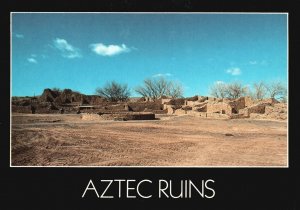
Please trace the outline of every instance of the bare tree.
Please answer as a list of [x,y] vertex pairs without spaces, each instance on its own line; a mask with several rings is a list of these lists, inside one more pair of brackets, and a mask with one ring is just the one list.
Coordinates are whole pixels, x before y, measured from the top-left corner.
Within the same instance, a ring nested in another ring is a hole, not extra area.
[[233,98],[234,99],[244,96],[248,93],[248,89],[245,85],[244,87],[240,82],[235,82],[228,84],[226,90],[226,94],[227,94],[229,98]]
[[167,92],[167,96],[169,96],[174,99],[177,98],[183,97],[183,91],[184,93],[183,86],[178,82],[169,82],[169,84]]
[[154,100],[159,98],[163,96],[169,96],[173,98],[181,97],[183,94],[183,89],[181,85],[172,81],[167,81],[165,78],[161,77],[157,79],[145,79],[143,85],[136,88],[135,89],[136,92],[144,97],[149,97]]
[[143,86],[140,86],[136,88],[135,89],[136,92],[144,97],[149,97],[153,99],[156,99],[166,93],[167,89],[167,84],[165,80],[157,80],[145,79],[144,82]]
[[114,81],[107,83],[101,88],[97,88],[96,90],[96,94],[107,99],[107,100],[115,102],[118,101],[124,101],[128,99],[130,95],[130,92],[127,86],[127,84],[120,84]]
[[281,100],[286,98],[287,96],[287,90],[285,86],[280,82],[273,82],[268,85],[267,86],[267,90],[270,98],[273,98]]
[[252,97],[255,99],[261,99],[265,98],[265,97],[267,93],[267,88],[266,84],[262,81],[261,81],[257,83],[255,83],[253,84],[254,92],[252,93]]
[[223,82],[215,82],[213,86],[210,87],[210,95],[217,98],[224,98],[228,97],[227,84]]
[[286,94],[283,96],[282,97],[280,100],[282,103],[287,103],[287,94]]

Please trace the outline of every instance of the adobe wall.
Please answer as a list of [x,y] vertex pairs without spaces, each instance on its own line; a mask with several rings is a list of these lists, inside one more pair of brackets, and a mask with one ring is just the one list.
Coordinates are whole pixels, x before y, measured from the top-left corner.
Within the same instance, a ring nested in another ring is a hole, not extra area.
[[164,108],[163,106],[164,110],[167,110],[167,114],[174,114],[175,109],[173,109],[173,105],[170,105],[164,104]]
[[132,111],[137,112],[141,112],[145,110],[145,109],[150,110],[163,110],[163,105],[159,102],[161,101],[156,101],[154,102],[144,102],[132,103],[128,103],[128,106],[130,106],[132,110]]
[[161,104],[164,104],[169,102],[173,99],[168,98],[166,99],[160,99]]
[[272,106],[266,106],[265,109],[265,114],[264,114],[266,118],[270,119],[274,119],[285,120],[287,119],[287,104],[281,103],[277,103]]
[[174,113],[174,114],[179,115],[183,115],[187,114],[187,110],[180,109],[176,109]]
[[247,107],[254,105],[255,102],[253,102],[255,101],[250,98],[252,97],[244,97],[244,102],[245,100],[244,104],[246,108]]
[[[205,102],[195,101],[186,101],[185,105],[190,106],[195,106],[203,104]],[[206,101],[206,103],[207,103],[207,102]]]
[[231,115],[232,113],[232,108],[229,104],[222,102],[217,102],[213,103],[207,103],[207,113],[215,113],[226,114]]
[[267,98],[269,99],[264,99],[255,101],[255,103],[260,104],[272,105],[273,106],[275,104],[279,103],[279,101],[273,98]]
[[238,113],[239,110],[245,108],[245,97],[240,97],[242,98],[239,98],[229,102],[227,103],[233,108],[234,108],[237,113]]
[[196,106],[192,107],[192,110],[200,112],[207,112],[207,103],[204,103],[200,104]]
[[263,114],[265,113],[265,109],[266,105],[262,104],[259,104],[255,105],[242,109],[239,110],[239,114],[240,114],[246,117],[250,117],[251,112],[252,113],[256,113]]
[[202,96],[198,96],[198,102],[203,102],[209,99],[207,98],[209,97]]
[[287,115],[284,113],[278,113],[274,112],[276,113],[272,113],[268,115],[267,114],[263,114],[251,113],[250,116],[251,119],[262,119],[277,120],[287,120]]
[[212,113],[201,112],[191,111],[187,111],[187,115],[203,118],[221,119],[230,119],[230,116],[226,114]]
[[81,119],[84,120],[92,121],[97,120],[97,121],[99,120],[103,120],[103,119],[99,114],[87,113],[83,113],[85,114],[81,114]]

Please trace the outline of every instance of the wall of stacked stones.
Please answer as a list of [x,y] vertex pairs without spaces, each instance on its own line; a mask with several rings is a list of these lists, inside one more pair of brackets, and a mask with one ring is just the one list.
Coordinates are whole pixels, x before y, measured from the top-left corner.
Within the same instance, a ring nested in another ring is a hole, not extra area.
[[81,114],[81,119],[84,120],[92,121],[97,120],[95,121],[104,120],[114,120],[118,119],[129,120],[154,120],[155,118],[155,114],[142,112],[143,113],[109,113],[101,114],[87,113]]

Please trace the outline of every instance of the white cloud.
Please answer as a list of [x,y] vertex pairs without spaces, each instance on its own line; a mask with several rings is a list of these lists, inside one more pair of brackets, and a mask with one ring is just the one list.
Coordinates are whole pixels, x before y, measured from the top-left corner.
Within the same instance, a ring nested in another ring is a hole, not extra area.
[[22,34],[15,34],[16,39],[17,38],[21,38],[20,39],[24,38],[24,35]]
[[249,61],[249,64],[252,65],[268,65],[268,62],[266,60],[262,60],[260,61]]
[[230,74],[234,76],[236,76],[241,74],[241,72],[240,68],[234,67],[235,68],[230,68],[226,70],[226,73]]
[[34,58],[27,58],[27,61],[31,63],[37,63],[37,60]]
[[170,73],[159,73],[152,76],[153,77],[168,77],[173,75]]
[[215,84],[225,84],[225,82],[223,81],[218,80],[220,81],[215,81]]
[[99,55],[104,56],[111,56],[118,55],[118,54],[130,52],[130,48],[128,48],[125,44],[119,45],[105,45],[101,43],[95,43],[97,44],[92,44],[90,45],[93,52],[94,52]]
[[53,42],[55,48],[59,50],[62,54],[63,57],[70,58],[76,58],[81,57],[81,55],[79,49],[74,47],[70,44],[64,39],[56,38]]

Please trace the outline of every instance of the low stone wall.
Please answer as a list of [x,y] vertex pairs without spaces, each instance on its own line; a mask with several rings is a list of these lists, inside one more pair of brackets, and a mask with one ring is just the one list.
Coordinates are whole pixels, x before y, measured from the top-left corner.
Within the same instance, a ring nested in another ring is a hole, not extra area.
[[194,101],[186,101],[185,105],[190,106],[196,106],[204,102]]
[[278,104],[274,104],[274,106],[266,106],[265,111],[266,114],[271,114],[272,112],[287,113],[287,105],[283,103],[276,103]]
[[207,117],[207,113],[205,112],[200,112],[192,110],[191,111],[187,111],[187,114],[191,116],[199,117],[206,118]]
[[244,109],[245,107],[245,97],[241,97],[239,98],[229,102],[228,103],[236,112],[237,113],[240,109]]
[[247,118],[249,117],[247,117],[242,114],[232,114],[230,117],[230,119],[236,119]]
[[[188,110],[187,112],[186,110],[186,115],[197,117],[204,118],[222,119],[229,119],[232,117],[226,114],[212,113],[203,112],[199,112],[192,110]],[[182,111],[184,111],[183,109]]]
[[253,105],[254,105],[255,102],[250,98],[252,97],[244,97],[245,102],[244,103],[245,107],[249,107]]
[[200,103],[199,96],[197,101],[195,96],[194,98],[189,100],[185,99],[184,101],[184,105],[180,105],[183,100],[171,100],[169,103],[163,104],[163,109],[167,114],[172,115],[186,115],[195,116],[203,118],[209,118],[232,119],[246,118],[273,119],[281,119],[279,120],[287,119],[287,103],[280,103],[276,100],[271,98],[262,100],[254,100],[249,97],[241,97],[237,99],[230,99],[226,98],[222,99],[211,97],[201,97],[201,99],[208,99]]
[[266,105],[264,104],[257,104],[259,105],[255,105],[242,109],[239,110],[239,114],[244,115],[246,117],[250,117],[251,112],[252,113],[263,114],[265,113],[265,109]]
[[222,102],[217,102],[213,103],[208,103],[207,106],[207,113],[213,113],[228,114],[232,114],[232,108],[229,104]]
[[270,119],[286,120],[287,118],[287,104],[283,103],[277,103],[272,106],[266,106],[265,108],[265,112],[264,114],[259,116],[250,114],[250,118]]
[[174,113],[174,114],[179,115],[183,115],[187,114],[187,110],[181,109],[176,109]]
[[230,119],[230,116],[226,114],[213,113],[199,112],[191,111],[189,111],[188,110],[187,115],[203,118],[221,119]]
[[30,106],[20,106],[12,105],[11,110],[12,108],[12,112],[19,113],[31,113],[31,111]]
[[83,113],[82,115],[81,113],[81,118],[82,120],[86,120],[90,121],[93,120],[91,121],[96,120],[98,121],[99,120],[103,120],[103,119],[99,114],[89,113]]
[[173,108],[172,109],[173,105],[169,105],[165,104],[163,105],[163,109],[167,111],[167,114],[173,114],[174,113],[174,109]]
[[168,105],[172,105],[179,106],[185,105],[186,100],[183,98],[179,98],[177,99],[173,99],[166,103],[164,104]]
[[284,113],[274,113],[267,115],[268,114],[263,114],[251,113],[250,116],[251,119],[264,119],[279,120],[285,120],[287,119],[287,115]]
[[84,120],[94,121],[95,119],[96,121],[103,120],[119,120],[123,121],[132,120],[153,120],[155,119],[155,115],[154,113],[146,112],[142,113],[142,112],[135,113],[129,112],[126,112],[122,113],[111,113],[95,114],[91,114],[87,113],[81,114],[81,119]]
[[207,102],[203,102],[193,107],[192,106],[192,110],[200,112],[207,112]]
[[209,97],[199,96],[198,96],[198,100],[199,102],[203,102],[209,99],[207,98]]
[[164,104],[169,102],[173,99],[168,98],[166,99],[161,99],[161,104]]
[[157,114],[167,114],[167,110],[151,110],[152,113]]
[[153,102],[142,102],[132,103],[128,103],[129,108],[130,107],[132,111],[137,112],[142,112],[146,109],[153,110],[161,110],[163,109],[163,105],[159,102],[161,101],[157,101]]
[[270,105],[274,106],[275,104],[279,103],[279,101],[273,98],[267,98],[269,99],[256,100],[256,104],[261,104]]

